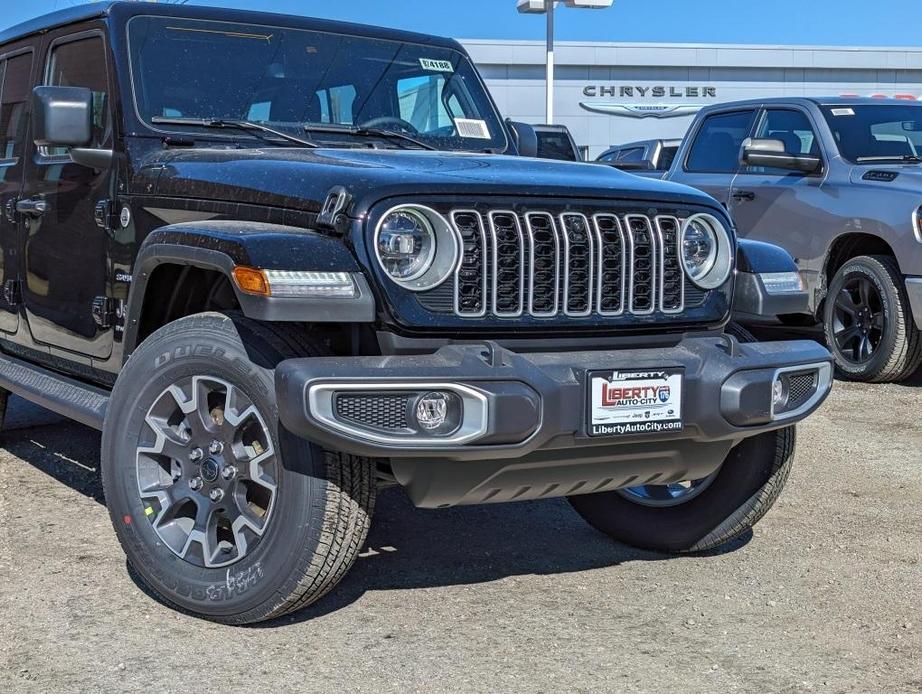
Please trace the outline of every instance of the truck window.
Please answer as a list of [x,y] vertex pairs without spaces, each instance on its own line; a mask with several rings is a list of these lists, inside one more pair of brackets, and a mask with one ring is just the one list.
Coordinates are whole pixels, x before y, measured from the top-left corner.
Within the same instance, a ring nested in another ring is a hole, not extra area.
[[20,155],[23,138],[24,115],[30,92],[30,80],[32,64],[32,53],[28,52],[9,58],[0,70],[3,80],[0,95],[0,159],[7,161],[14,160]]
[[[99,35],[59,44],[52,49],[46,80],[46,85],[83,87],[92,90],[94,103],[93,114],[93,141],[90,146],[101,147],[109,138],[109,122],[108,89],[105,48],[102,38]],[[68,148],[64,147],[44,148],[42,154],[46,156],[57,156],[66,155]]]
[[699,130],[689,153],[685,168],[692,172],[718,173],[733,173],[739,168],[739,154],[742,143],[749,135],[755,111],[735,111],[737,112],[716,114],[707,117]]
[[555,131],[545,131],[539,130],[536,132],[538,141],[538,158],[568,161],[576,161],[576,155],[569,137],[565,132]]
[[634,147],[627,149],[621,150],[615,161],[620,162],[640,162],[644,161],[645,147]]
[[668,171],[671,167],[674,160],[678,152],[678,146],[664,146],[661,151],[660,158],[657,164],[657,170]]
[[[784,143],[786,154],[819,156],[819,147],[816,136],[811,123],[806,114],[801,111],[793,109],[767,109],[763,114],[755,133],[755,138],[779,140]],[[746,167],[746,173],[766,173],[782,175],[798,175],[789,170],[766,167]]]
[[867,104],[823,106],[822,110],[842,156],[852,163],[898,160],[908,157],[922,157],[922,103],[883,101],[879,104]]

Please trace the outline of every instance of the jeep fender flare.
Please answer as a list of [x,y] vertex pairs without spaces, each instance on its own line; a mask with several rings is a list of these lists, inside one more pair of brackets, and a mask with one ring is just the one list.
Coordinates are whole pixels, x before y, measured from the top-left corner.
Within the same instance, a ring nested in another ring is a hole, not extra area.
[[[227,277],[244,315],[255,320],[274,322],[334,323],[372,323],[376,317],[375,299],[368,282],[356,260],[340,239],[296,227],[240,221],[219,221],[214,220],[174,224],[158,228],[145,238],[136,257],[127,303],[128,320],[125,332],[126,353],[130,353],[136,345],[140,316],[149,280],[157,267],[164,264],[183,265],[220,272]],[[275,270],[341,272],[350,273],[357,289],[355,297],[263,297],[242,292],[233,280],[232,272],[238,266]]]

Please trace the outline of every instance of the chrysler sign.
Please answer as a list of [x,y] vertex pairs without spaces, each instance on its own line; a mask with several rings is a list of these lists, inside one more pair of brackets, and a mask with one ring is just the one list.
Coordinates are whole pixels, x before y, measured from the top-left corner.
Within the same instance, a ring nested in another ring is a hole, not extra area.
[[[629,86],[589,85],[583,88],[583,95],[594,100],[581,102],[581,107],[589,111],[636,118],[668,118],[686,116],[696,113],[705,104],[688,102],[689,99],[711,99],[717,97],[717,88],[706,86]],[[663,100],[655,103],[635,101],[644,98]],[[617,99],[617,101],[604,99],[606,97]],[[620,101],[623,99],[631,99],[631,101]]]

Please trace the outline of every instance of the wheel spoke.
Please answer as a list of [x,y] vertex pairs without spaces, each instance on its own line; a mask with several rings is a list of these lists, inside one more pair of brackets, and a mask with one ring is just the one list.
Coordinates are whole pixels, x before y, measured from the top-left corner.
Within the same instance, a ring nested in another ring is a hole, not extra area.
[[840,309],[848,315],[854,317],[859,309],[860,308],[855,302],[851,293],[848,288],[843,288],[839,293],[836,300],[836,307]]
[[870,307],[871,301],[871,286],[869,280],[860,280],[858,283],[858,288],[861,306],[863,308]]
[[836,341],[839,347],[844,350],[851,341],[861,337],[861,331],[857,326],[853,325],[834,333],[835,335]]

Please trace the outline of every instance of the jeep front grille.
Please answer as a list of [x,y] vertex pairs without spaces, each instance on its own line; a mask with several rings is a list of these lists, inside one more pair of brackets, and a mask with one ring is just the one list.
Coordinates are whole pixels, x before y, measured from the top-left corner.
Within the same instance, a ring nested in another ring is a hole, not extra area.
[[647,315],[658,311],[670,314],[683,312],[687,280],[681,265],[679,243],[680,220],[676,217],[633,214],[563,212],[559,214],[533,210],[523,214],[501,209],[483,213],[473,210],[453,210],[449,216],[462,240],[461,258],[453,280],[453,313],[469,319],[489,315],[502,318],[527,314],[534,317]]

